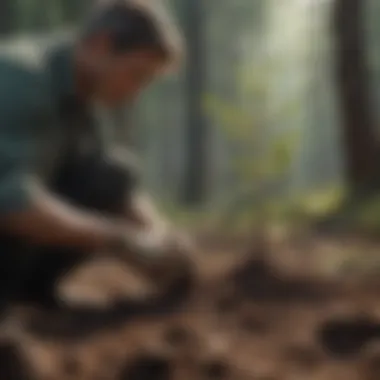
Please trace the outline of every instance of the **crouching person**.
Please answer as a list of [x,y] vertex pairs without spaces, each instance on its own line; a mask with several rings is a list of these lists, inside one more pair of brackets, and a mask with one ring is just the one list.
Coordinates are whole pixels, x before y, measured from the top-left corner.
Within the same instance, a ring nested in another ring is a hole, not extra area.
[[142,194],[136,169],[125,160],[119,160],[106,152],[91,111],[93,102],[101,103],[112,110],[127,102],[132,103],[142,90],[177,60],[181,48],[176,30],[161,9],[156,12],[149,3],[130,0],[103,1],[92,15],[88,23],[74,41],[57,46],[46,55],[44,67],[40,70],[29,68],[4,58],[0,60],[0,297],[3,308],[10,302],[31,302],[40,307],[58,308],[55,285],[61,277],[86,258],[98,251],[116,253],[156,281],[162,282],[189,271],[185,253],[189,251],[187,244],[156,211],[151,201]]

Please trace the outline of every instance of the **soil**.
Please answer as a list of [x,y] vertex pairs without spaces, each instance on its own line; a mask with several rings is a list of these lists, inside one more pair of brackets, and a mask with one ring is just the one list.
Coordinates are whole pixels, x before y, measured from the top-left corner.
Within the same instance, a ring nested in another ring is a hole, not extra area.
[[193,283],[177,283],[175,287],[160,295],[155,293],[155,288],[116,261],[104,260],[88,263],[77,272],[71,274],[61,286],[61,294],[69,306],[57,313],[35,310],[20,306],[12,308],[2,325],[0,344],[0,367],[1,379],[8,380],[283,380],[378,380],[380,376],[380,323],[379,284],[376,278],[352,279],[313,275],[311,265],[303,264],[293,271],[285,268],[283,255],[267,254],[268,247],[262,246],[249,250],[233,244],[223,251],[220,244],[208,244],[195,258],[198,273]]

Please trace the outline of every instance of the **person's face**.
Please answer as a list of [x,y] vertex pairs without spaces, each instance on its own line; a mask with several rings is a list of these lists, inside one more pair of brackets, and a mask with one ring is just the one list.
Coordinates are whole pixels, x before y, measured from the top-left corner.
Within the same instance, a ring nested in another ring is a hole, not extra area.
[[119,52],[113,52],[107,39],[95,42],[90,48],[92,51],[90,55],[94,61],[90,65],[92,66],[94,83],[92,83],[93,93],[94,97],[109,106],[114,106],[126,101],[131,103],[146,86],[150,84],[162,71],[166,62],[159,53],[152,49],[142,49],[127,53]]

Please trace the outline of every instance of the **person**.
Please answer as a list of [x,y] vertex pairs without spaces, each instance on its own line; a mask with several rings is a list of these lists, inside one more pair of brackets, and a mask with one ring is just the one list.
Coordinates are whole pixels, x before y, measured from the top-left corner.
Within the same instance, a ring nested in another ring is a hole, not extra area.
[[155,280],[180,271],[186,267],[181,257],[188,247],[184,241],[156,210],[152,201],[145,195],[140,183],[137,167],[131,163],[125,150],[108,149],[99,130],[94,111],[96,105],[101,104],[115,112],[122,105],[134,102],[142,90],[174,64],[183,55],[180,35],[163,9],[155,10],[152,3],[134,0],[102,1],[95,10],[81,32],[69,42],[61,43],[48,51],[41,68],[32,68],[4,57],[0,59],[0,297],[3,306],[13,302],[32,303],[40,307],[57,308],[60,304],[56,291],[56,284],[60,278],[90,255],[99,252],[117,253]]

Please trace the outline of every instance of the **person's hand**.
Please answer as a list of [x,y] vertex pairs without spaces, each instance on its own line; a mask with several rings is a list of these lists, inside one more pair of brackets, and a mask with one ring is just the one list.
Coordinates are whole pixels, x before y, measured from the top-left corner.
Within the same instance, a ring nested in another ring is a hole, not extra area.
[[139,270],[156,283],[161,286],[171,283],[184,276],[188,276],[193,270],[192,255],[194,248],[190,238],[184,234],[174,231],[168,231],[163,234],[155,234],[154,231],[141,231],[137,237],[137,244],[133,259]]

